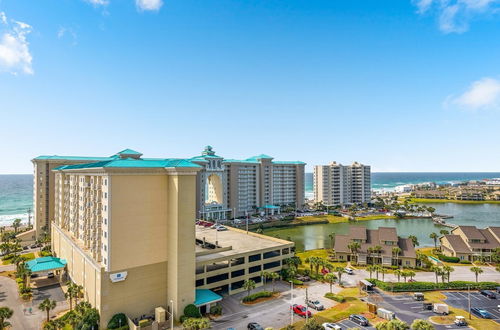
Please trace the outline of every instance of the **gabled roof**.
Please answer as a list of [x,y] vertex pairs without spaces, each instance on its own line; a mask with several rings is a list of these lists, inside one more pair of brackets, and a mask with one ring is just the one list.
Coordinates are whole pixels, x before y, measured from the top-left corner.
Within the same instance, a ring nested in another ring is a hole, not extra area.
[[122,155],[120,154],[131,155],[142,155],[142,153],[136,151],[131,149],[125,149],[121,151],[116,154]]
[[181,167],[191,167],[196,168],[201,167],[194,163],[189,160],[183,159],[140,159],[127,158],[123,159],[115,159],[99,162],[80,164],[60,166],[53,170],[76,170],[80,169],[103,168],[158,168]]
[[455,252],[462,253],[470,253],[471,251],[470,249],[464,241],[461,236],[457,235],[449,234],[445,234],[440,240],[444,238],[448,241],[451,247]]
[[65,259],[61,259],[56,257],[43,257],[41,258],[37,258],[26,262],[28,268],[33,272],[38,272],[55,270],[60,269],[65,267],[67,263]]
[[396,228],[392,227],[379,227],[378,232],[379,230],[379,237],[380,241],[393,241],[397,242],[398,240],[398,238]]
[[[465,235],[468,239],[474,239],[485,240],[485,238],[481,232],[474,226],[458,226],[458,228],[462,230]],[[457,229],[455,229],[451,232],[453,232]]]
[[245,160],[252,160],[269,159],[273,159],[273,157],[263,154],[259,154],[261,155],[254,156],[247,159]]

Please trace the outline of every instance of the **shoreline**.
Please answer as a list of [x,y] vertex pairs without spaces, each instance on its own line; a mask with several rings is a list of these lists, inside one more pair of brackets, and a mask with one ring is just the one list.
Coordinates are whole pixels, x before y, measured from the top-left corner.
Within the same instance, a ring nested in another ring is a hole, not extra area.
[[414,198],[410,198],[407,200],[411,203],[437,203],[442,204],[446,203],[465,204],[500,204],[500,199],[499,201],[489,200],[476,201],[470,200],[458,200],[438,199],[434,199]]

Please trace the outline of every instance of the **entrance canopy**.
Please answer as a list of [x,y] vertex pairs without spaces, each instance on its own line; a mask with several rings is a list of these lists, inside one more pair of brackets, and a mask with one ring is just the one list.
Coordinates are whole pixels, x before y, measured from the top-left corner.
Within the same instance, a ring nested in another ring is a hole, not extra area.
[[280,208],[279,206],[271,205],[265,205],[265,206],[261,208],[266,209],[280,209]]
[[194,304],[196,307],[200,307],[209,304],[217,302],[222,300],[222,296],[219,295],[210,290],[206,289],[196,289],[196,293],[195,294],[196,296]]
[[26,262],[28,268],[30,269],[32,273],[45,272],[53,271],[58,270],[64,269],[67,263],[65,259],[61,259],[56,257],[40,257],[42,258],[37,258]]

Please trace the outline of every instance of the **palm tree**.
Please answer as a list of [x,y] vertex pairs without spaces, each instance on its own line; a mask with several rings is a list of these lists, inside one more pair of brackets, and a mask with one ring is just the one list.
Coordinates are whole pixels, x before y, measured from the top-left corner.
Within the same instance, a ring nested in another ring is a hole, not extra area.
[[394,275],[396,275],[398,279],[398,282],[400,282],[400,278],[402,274],[402,271],[400,269],[396,269],[395,271],[394,269]]
[[414,271],[407,271],[408,277],[410,277],[411,280],[413,280],[413,277],[417,275],[416,274]]
[[21,219],[17,218],[13,221],[12,226],[14,229],[14,233],[17,234],[18,229],[21,225]]
[[75,284],[73,289],[74,291],[75,305],[78,305],[78,298],[80,298],[82,296],[83,292],[83,286],[81,285],[77,285]]
[[331,247],[332,249],[334,248],[335,234],[336,233],[331,233],[327,236],[330,238]]
[[381,275],[382,273],[383,281],[385,281],[385,275],[388,271],[386,268],[382,267],[381,267],[380,271]]
[[67,322],[75,329],[77,324],[81,321],[81,315],[77,313],[74,311],[69,311],[66,317]]
[[19,271],[19,265],[27,260],[27,258],[22,256],[17,255],[12,258],[11,263],[16,265],[16,271]]
[[440,267],[433,265],[432,267],[431,265],[430,271],[431,271],[435,273],[436,281],[436,285],[438,282],[438,276],[440,275],[441,271]]
[[392,253],[394,257],[395,255],[396,261],[396,263],[399,268],[399,256],[402,251],[401,248],[397,247],[393,247],[395,248],[392,248]]
[[246,291],[247,289],[247,296],[249,296],[252,289],[254,289],[256,287],[256,283],[252,280],[247,280],[243,283],[243,287]]
[[50,311],[56,307],[56,301],[52,300],[51,300],[48,298],[46,298],[46,299],[42,301],[43,302],[39,304],[38,308],[41,310],[46,312],[47,313],[47,317],[46,322],[49,322],[50,318]]
[[402,270],[401,275],[404,279],[405,284],[407,280],[407,277],[409,277],[409,273],[407,271],[403,271]]
[[330,293],[332,293],[332,287],[334,282],[336,278],[335,274],[333,273],[327,273],[324,275],[324,279],[330,284]]
[[264,284],[263,286],[265,287],[267,283],[267,279],[269,278],[269,272],[263,271],[261,271],[260,276],[261,276],[261,280],[262,280]]
[[445,229],[441,229],[443,230],[440,230],[440,234],[443,235],[448,235],[449,233],[449,231]]
[[450,280],[450,273],[454,271],[454,268],[450,266],[445,265],[442,269],[445,274],[446,272],[447,279],[449,284]]
[[12,317],[13,313],[14,313],[13,310],[8,307],[0,307],[0,330],[3,330],[11,326],[11,324],[7,321],[6,320]]
[[496,266],[495,270],[498,272],[500,272],[500,265]]
[[78,299],[79,293],[80,295],[80,290],[76,284],[71,282],[68,282],[67,285],[67,293],[66,291],[65,296],[70,302],[70,310],[73,310],[73,299]]
[[269,273],[269,278],[271,279],[272,283],[272,292],[275,292],[275,280],[279,278],[280,277],[277,273],[273,272]]
[[414,235],[412,235],[408,236],[409,240],[410,238],[414,246],[419,246],[418,238]]
[[483,273],[483,269],[479,267],[471,267],[470,270],[471,272],[475,273],[476,282],[478,282],[478,275],[482,273]]
[[430,234],[429,237],[430,238],[434,240],[435,249],[437,249],[437,242],[438,236],[437,234],[433,232],[433,233]]
[[18,268],[18,270],[16,273],[17,277],[22,278],[24,287],[28,286],[27,285],[27,280],[30,275],[31,277],[32,272],[31,271],[26,264],[27,263],[21,263]]
[[337,272],[338,282],[340,286],[341,284],[341,279],[342,275],[345,271],[344,267],[338,266],[334,268],[334,271]]
[[348,244],[348,248],[350,249],[352,256],[351,262],[352,260],[357,252],[361,247],[360,243],[358,242],[352,242]]
[[433,324],[426,320],[420,319],[415,319],[411,325],[411,330],[434,330],[435,328]]
[[366,269],[369,273],[370,274],[369,278],[371,279],[372,278],[372,274],[375,270],[375,266],[374,265],[370,265],[366,267]]
[[376,277],[377,281],[379,278],[379,273],[382,269],[383,267],[379,265],[376,265],[375,267]]

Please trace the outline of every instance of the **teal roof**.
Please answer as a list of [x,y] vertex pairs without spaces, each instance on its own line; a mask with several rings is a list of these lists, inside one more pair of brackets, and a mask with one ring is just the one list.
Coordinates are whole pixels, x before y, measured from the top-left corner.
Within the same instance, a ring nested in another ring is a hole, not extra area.
[[183,159],[140,159],[126,158],[124,159],[115,159],[99,162],[80,164],[61,166],[53,170],[73,170],[80,169],[103,168],[157,168],[180,167],[191,167],[196,168],[201,167],[194,163],[189,160]]
[[113,157],[94,157],[74,156],[68,156],[48,155],[43,155],[35,158],[33,159],[38,160],[81,160],[96,161],[100,161],[113,159]]
[[126,149],[124,150],[123,150],[117,153],[117,154],[134,155],[142,155],[142,153],[136,151],[131,149]]
[[291,164],[291,165],[295,164],[296,165],[304,165],[307,163],[300,161],[274,161],[271,163],[276,164],[280,165],[279,164],[287,165]]
[[63,268],[65,267],[67,263],[65,259],[61,259],[56,257],[43,257],[41,258],[37,258],[26,262],[28,268],[33,272],[38,272],[49,271]]
[[216,302],[222,300],[222,296],[219,295],[210,290],[206,289],[196,289],[194,305],[198,307],[206,305],[206,304]]
[[263,154],[259,154],[261,155],[254,156],[247,159],[245,160],[252,160],[269,159],[273,159],[273,157]]

